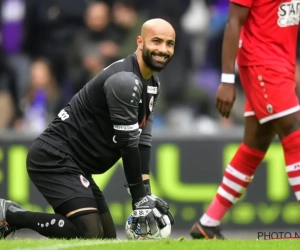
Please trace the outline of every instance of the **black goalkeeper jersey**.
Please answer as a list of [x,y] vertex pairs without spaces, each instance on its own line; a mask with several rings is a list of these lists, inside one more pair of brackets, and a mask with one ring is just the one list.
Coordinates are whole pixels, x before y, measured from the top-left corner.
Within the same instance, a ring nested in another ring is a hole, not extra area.
[[87,173],[92,174],[103,173],[113,166],[121,157],[121,153],[114,139],[114,133],[115,129],[126,131],[139,128],[140,132],[139,143],[147,146],[151,146],[151,135],[153,115],[155,104],[160,92],[160,84],[157,76],[153,76],[148,80],[144,80],[140,72],[138,63],[135,54],[133,54],[124,59],[117,61],[106,68],[86,84],[71,100],[48,127],[39,137],[41,139],[58,149],[70,155],[81,169]]

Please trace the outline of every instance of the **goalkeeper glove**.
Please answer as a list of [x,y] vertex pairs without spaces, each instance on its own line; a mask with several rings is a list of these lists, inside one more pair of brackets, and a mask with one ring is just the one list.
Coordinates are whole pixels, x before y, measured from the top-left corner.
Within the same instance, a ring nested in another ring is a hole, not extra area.
[[[175,221],[173,216],[169,210],[169,206],[167,202],[160,198],[152,194],[151,193],[151,189],[150,185],[149,180],[143,180],[144,184],[147,194],[155,200],[157,201],[157,208],[161,214],[166,215],[168,216],[170,221],[171,225],[173,225]],[[127,191],[131,196],[130,190],[128,185],[125,185],[126,188],[127,186]]]
[[148,179],[148,185],[147,183],[146,185],[144,180],[144,185],[146,189],[148,195],[149,195],[155,199],[158,203],[157,208],[160,212],[161,213],[167,215],[169,218],[171,225],[173,225],[175,221],[173,216],[169,210],[169,206],[167,202],[160,198],[152,194],[151,193],[151,189],[150,184]]
[[136,230],[138,222],[141,230],[141,234],[147,235],[147,223],[150,229],[151,235],[155,235],[158,231],[158,226],[159,228],[163,228],[167,225],[157,207],[158,204],[156,200],[151,197],[151,196],[148,195],[141,198],[137,201],[133,201],[132,208],[133,208],[131,229]]

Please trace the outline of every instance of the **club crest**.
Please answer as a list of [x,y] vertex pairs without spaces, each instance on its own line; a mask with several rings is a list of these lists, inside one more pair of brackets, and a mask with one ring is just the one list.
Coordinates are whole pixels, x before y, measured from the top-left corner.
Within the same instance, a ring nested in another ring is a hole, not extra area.
[[84,176],[80,175],[80,180],[82,184],[85,188],[88,188],[90,184],[90,183]]

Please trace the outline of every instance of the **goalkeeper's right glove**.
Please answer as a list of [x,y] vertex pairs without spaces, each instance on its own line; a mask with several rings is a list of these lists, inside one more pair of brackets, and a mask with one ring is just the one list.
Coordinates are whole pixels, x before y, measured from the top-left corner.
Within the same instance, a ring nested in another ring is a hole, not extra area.
[[166,215],[168,216],[170,221],[171,225],[173,225],[175,221],[173,216],[169,210],[169,206],[167,202],[160,198],[152,194],[151,193],[151,189],[150,184],[144,184],[145,188],[146,188],[147,194],[154,198],[156,201],[157,199],[157,208],[160,212],[161,214]]
[[[164,215],[167,215],[169,218],[171,225],[173,225],[175,221],[173,216],[169,210],[169,206],[167,202],[160,198],[156,196],[151,193],[151,188],[149,182],[149,180],[145,180],[147,181],[143,181],[144,183],[145,188],[148,195],[149,196],[150,196],[155,200],[157,201],[157,206],[156,206],[160,213]],[[127,187],[127,192],[131,195],[130,191],[129,186],[125,184],[126,189]]]
[[147,233],[147,221],[149,226],[151,234],[151,235],[155,235],[158,231],[158,226],[159,228],[163,228],[166,226],[166,222],[164,220],[162,215],[159,211],[157,207],[158,203],[157,200],[154,199],[150,196],[148,195],[141,198],[137,201],[133,201],[132,208],[133,208],[131,229],[134,230],[137,228],[137,224],[139,223],[141,231],[141,234],[146,235]]

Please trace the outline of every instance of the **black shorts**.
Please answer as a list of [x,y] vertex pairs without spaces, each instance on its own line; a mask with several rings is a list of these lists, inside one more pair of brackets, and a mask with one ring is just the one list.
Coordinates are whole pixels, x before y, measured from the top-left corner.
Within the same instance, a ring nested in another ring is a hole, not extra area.
[[64,215],[64,216],[70,212],[79,209],[89,207],[97,208],[100,214],[110,211],[109,210],[103,194],[90,175],[86,175],[73,160],[70,156],[62,152],[39,138],[34,141],[29,150],[26,163],[28,173],[30,178],[37,188],[53,208],[55,212]]

